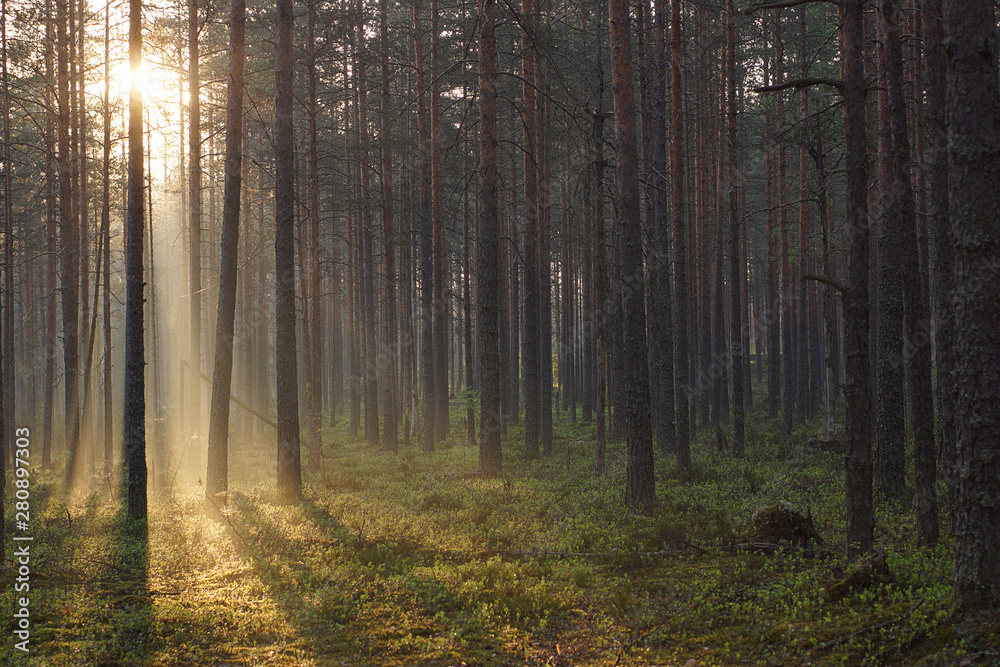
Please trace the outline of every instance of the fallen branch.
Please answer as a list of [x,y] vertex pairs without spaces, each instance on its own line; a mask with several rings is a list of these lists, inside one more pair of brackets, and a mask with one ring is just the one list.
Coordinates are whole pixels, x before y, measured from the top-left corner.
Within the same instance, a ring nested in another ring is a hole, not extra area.
[[751,541],[751,542],[729,545],[724,545],[718,548],[725,551],[758,551],[768,553],[775,553],[779,551],[787,550],[791,546],[763,542]]
[[853,632],[815,647],[815,651],[823,651],[845,642],[863,634],[874,632],[893,624],[903,619],[908,616],[925,602],[926,598],[921,598],[901,614],[875,625],[863,627]]

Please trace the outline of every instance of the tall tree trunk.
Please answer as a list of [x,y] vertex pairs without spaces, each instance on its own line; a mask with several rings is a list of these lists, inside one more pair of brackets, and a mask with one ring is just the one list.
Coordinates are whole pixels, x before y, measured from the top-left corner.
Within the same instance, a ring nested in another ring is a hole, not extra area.
[[435,413],[434,432],[436,441],[443,441],[447,436],[450,425],[448,384],[448,311],[446,299],[445,270],[446,244],[444,231],[443,192],[444,185],[443,168],[443,150],[439,71],[438,62],[440,56],[439,38],[440,34],[438,0],[431,0],[432,29],[431,34],[431,119],[431,183],[432,195],[433,279],[432,328],[433,360]]
[[866,104],[863,52],[864,33],[863,14],[863,0],[844,0],[840,7],[841,35],[841,55],[844,83],[844,122],[847,180],[846,202],[849,246],[847,287],[843,299],[845,329],[846,381],[845,395],[847,402],[845,433],[846,445],[847,550],[849,556],[854,558],[871,551],[873,540],[872,474],[871,455],[871,401],[869,345],[869,226],[868,221],[865,108]]
[[103,160],[101,231],[103,242],[103,294],[102,335],[104,347],[103,381],[104,395],[104,475],[110,475],[113,470],[113,402],[111,369],[112,365],[111,352],[110,241],[110,198],[111,150],[110,66],[110,3],[105,13],[104,55],[105,59],[104,76]]
[[230,397],[232,381],[233,347],[237,277],[237,255],[239,236],[240,198],[242,171],[242,147],[246,9],[245,0],[230,0],[230,20],[229,67],[227,94],[225,174],[220,259],[217,320],[215,332],[215,346],[206,484],[207,493],[211,495],[228,490],[228,449]]
[[368,56],[365,41],[365,22],[361,2],[356,5],[357,22],[354,66],[358,95],[357,107],[360,186],[361,223],[360,228],[361,271],[359,277],[361,300],[361,319],[364,345],[365,439],[370,446],[379,446],[377,354],[378,350],[378,339],[375,323],[375,302],[373,236],[370,201],[371,197],[367,142],[368,123],[367,110],[367,74],[366,60]]
[[13,246],[14,242],[13,223],[10,101],[7,43],[7,9],[5,0],[0,15],[2,35],[2,76],[3,130],[3,203],[2,209],[4,236],[3,248],[4,280],[3,316],[2,359],[6,360],[5,364],[0,363],[0,375],[3,379],[4,400],[0,405],[3,415],[3,422],[0,427],[4,437],[0,441],[0,452],[6,461],[13,458],[12,445],[14,441],[15,413],[14,349],[14,311],[15,305],[13,272],[14,268]]
[[523,176],[525,225],[524,252],[525,261],[524,276],[524,334],[523,349],[525,416],[525,449],[528,456],[537,455],[539,450],[540,404],[540,338],[539,259],[538,184],[537,105],[535,81],[536,59],[536,15],[535,0],[522,0],[521,13],[522,90],[523,110]]
[[937,417],[937,441],[939,460],[947,486],[950,512],[953,523],[955,516],[956,467],[955,380],[955,310],[952,275],[953,267],[953,242],[948,197],[948,155],[945,104],[945,62],[942,44],[942,0],[924,0],[921,9],[926,66],[925,75],[926,99],[925,129],[926,153],[924,159],[924,172],[926,176],[928,220],[931,246],[930,258],[934,324],[935,393]]
[[188,427],[197,436],[202,433],[201,373],[202,369],[201,338],[202,321],[201,316],[202,292],[201,245],[202,207],[201,124],[200,91],[198,0],[188,0],[188,60],[189,150],[189,241],[190,341],[189,346],[190,384],[189,402],[191,421]]
[[[767,384],[768,394],[767,415],[771,418],[777,418],[780,403],[781,371],[780,311],[781,305],[778,288],[779,281],[777,236],[775,226],[774,185],[774,172],[775,152],[773,144],[771,113],[768,106],[765,110],[765,214],[766,280],[764,293],[765,297],[762,312],[767,358]],[[769,59],[765,54],[764,59],[763,75],[765,87],[770,84]]]
[[[779,228],[781,260],[781,347],[783,378],[783,390],[782,413],[784,430],[787,435],[791,432],[795,403],[798,391],[797,364],[793,338],[795,311],[795,303],[792,291],[793,285],[789,253],[789,229],[790,225],[785,204],[788,200],[786,147],[784,141],[780,141],[778,147],[778,167],[777,200],[779,211]],[[781,85],[784,81],[784,48],[782,36],[782,14],[779,8],[775,14],[774,30],[775,50],[775,85]],[[784,113],[784,95],[780,90],[777,94],[776,113],[778,126],[783,127],[785,118]]]
[[[123,417],[123,445],[125,454],[127,502],[129,516],[145,518],[147,513],[147,480],[145,424],[145,371],[143,307],[144,297],[143,240],[143,101],[141,92],[134,78],[130,94],[128,130],[128,199],[126,254],[126,282],[125,363]],[[135,76],[142,68],[142,0],[129,0],[129,53],[131,70]],[[76,372],[75,354],[71,364],[66,364]],[[74,393],[72,406],[75,411],[75,379],[73,379]],[[75,303],[72,315],[75,336]],[[67,386],[71,382],[67,370]]]
[[690,360],[688,344],[687,319],[689,306],[686,228],[684,213],[684,166],[682,85],[681,72],[682,61],[681,10],[680,0],[671,0],[671,152],[670,159],[672,172],[671,203],[673,217],[675,314],[675,360],[677,411],[677,463],[679,468],[684,469],[690,465],[690,427],[689,368]]
[[651,406],[656,437],[662,453],[676,450],[674,390],[674,353],[673,296],[671,286],[670,244],[671,240],[668,198],[667,166],[666,49],[667,4],[666,0],[656,0],[655,5],[653,85],[652,97],[653,115],[652,150],[653,208],[652,234],[654,238],[656,283],[653,292],[653,307],[649,315],[651,320],[650,335],[652,381],[659,382],[660,391],[652,393],[654,402]]
[[[84,328],[90,316],[89,285],[90,271],[90,259],[89,250],[91,245],[89,221],[88,168],[87,164],[88,148],[87,112],[85,96],[87,63],[85,50],[86,30],[86,12],[84,0],[78,0],[76,42],[76,48],[79,79],[76,90],[77,95],[78,123],[77,133],[78,149],[77,157],[78,165],[77,213],[76,217],[80,236],[80,279],[79,294],[81,303],[80,320]],[[85,391],[82,398],[81,427],[81,444],[85,458],[79,461],[93,463],[93,417]],[[5,371],[11,377],[5,379],[13,389],[13,366],[9,364]],[[6,410],[12,426],[14,402],[9,400]],[[11,320],[11,335],[8,341],[10,357],[13,358],[13,341]],[[80,353],[87,356],[91,351],[84,345]],[[80,343],[89,343],[85,337]],[[85,388],[90,386],[85,379]]]
[[1000,193],[996,186],[1000,178],[1000,93],[997,76],[997,38],[993,3],[985,0],[958,1],[943,2],[943,37],[947,67],[946,105],[948,126],[949,213],[954,241],[954,294],[957,348],[955,373],[957,444],[957,493],[955,509],[956,560],[954,582],[955,604],[961,611],[996,610],[1000,605],[1000,476],[1000,333],[1000,302],[996,297],[996,285],[1000,283],[1000,221],[996,214],[1000,206]]
[[[811,416],[813,399],[812,387],[818,378],[810,377],[810,366],[812,359],[809,336],[812,310],[807,295],[808,290],[805,278],[810,255],[809,244],[812,222],[812,213],[809,192],[809,176],[807,148],[803,142],[799,150],[799,219],[798,242],[798,264],[794,276],[795,307],[797,314],[795,322],[795,347],[797,351],[797,368],[796,373],[799,383],[796,410],[796,419],[800,424],[805,422],[807,413]],[[806,5],[799,7],[800,38],[799,43],[799,76],[805,79],[808,75],[808,51]],[[805,124],[809,116],[809,87],[804,87],[799,90],[800,102],[800,122]]]
[[383,292],[382,337],[379,367],[384,369],[382,381],[384,430],[383,435],[383,448],[395,454],[398,450],[398,424],[396,396],[397,392],[396,371],[396,299],[395,242],[392,179],[392,156],[389,137],[391,127],[389,123],[390,109],[390,83],[387,0],[380,0],[379,7],[380,19],[381,69],[381,93],[380,124],[382,205],[383,243]]
[[45,124],[46,168],[46,251],[47,255],[46,292],[45,373],[43,395],[43,419],[42,468],[49,468],[51,464],[55,375],[56,337],[56,200],[55,189],[59,175],[56,171],[55,154],[55,121],[58,114],[53,112],[52,92],[56,84],[53,69],[53,37],[54,29],[51,0],[46,0],[45,8],[46,26],[45,81],[45,102],[47,110]]
[[[59,113],[58,136],[60,239],[62,261],[60,285],[62,310],[65,403],[65,444],[71,461],[75,461],[79,440],[79,400],[78,381],[79,345],[78,341],[79,235],[73,213],[73,195],[71,167],[69,62],[71,58],[71,44],[67,29],[68,4],[73,0],[57,0],[57,89]],[[130,107],[140,118],[138,131],[141,135],[141,94],[134,90]],[[131,69],[137,69],[140,56],[141,42],[137,42],[134,48],[130,45],[130,59],[135,58]],[[72,480],[73,466],[68,462],[64,479],[68,485]],[[139,169],[139,222],[141,236],[141,187],[141,163]],[[141,0],[130,0],[130,10],[139,13]],[[136,141],[141,162],[141,136]],[[142,245],[138,247],[140,268]],[[139,39],[137,25],[135,38]],[[142,282],[141,271],[138,280]]]
[[292,40],[293,10],[292,0],[277,0],[276,43],[275,148],[275,304],[276,338],[275,348],[277,415],[277,484],[279,496],[287,500],[298,500],[301,496],[301,475],[295,329],[294,208],[295,203],[294,182],[293,88],[294,66]]
[[646,505],[656,501],[650,412],[643,260],[635,109],[633,92],[629,8],[629,0],[609,0],[609,26],[612,54],[612,78],[614,90],[619,203],[618,234],[621,246],[619,259],[620,267],[625,365],[621,370],[624,390],[622,409],[627,451],[625,500],[627,504]]
[[733,453],[737,456],[742,456],[744,448],[744,421],[742,339],[743,322],[741,301],[743,261],[740,250],[740,228],[738,210],[737,172],[738,168],[736,81],[735,51],[736,37],[734,0],[727,0],[727,58],[726,67],[727,73],[729,204],[730,281],[730,320],[731,372],[733,403]]
[[[551,225],[551,200],[549,151],[547,141],[547,115],[549,91],[544,59],[539,59],[536,63],[535,75],[538,92],[537,98],[536,132],[538,192],[537,220],[539,228],[539,258],[537,267],[539,310],[539,437],[543,454],[547,456],[552,454],[553,440],[553,418],[552,317],[551,252],[550,247]],[[552,24],[548,23],[540,29],[547,34]]]
[[887,97],[892,135],[893,167],[893,184],[899,204],[899,248],[901,255],[901,275],[911,277],[901,283],[904,313],[905,341],[903,352],[908,365],[910,412],[914,432],[916,468],[916,507],[918,540],[920,544],[933,546],[938,540],[936,485],[936,465],[934,449],[934,410],[932,394],[930,332],[921,291],[921,280],[911,279],[920,275],[916,218],[910,175],[910,153],[906,114],[901,40],[898,26],[899,14],[896,0],[881,0],[882,38],[888,67],[887,78]]
[[420,157],[420,204],[419,209],[420,229],[421,327],[420,356],[423,402],[422,418],[423,422],[422,445],[425,452],[434,450],[437,394],[435,389],[436,377],[434,358],[433,316],[434,290],[433,255],[433,223],[431,215],[431,158],[428,145],[427,113],[425,99],[425,76],[420,1],[413,0],[413,32],[415,55],[418,127],[417,131]]
[[499,291],[497,173],[497,56],[495,0],[483,0],[479,5],[479,36],[480,168],[481,211],[479,235],[479,303],[481,415],[481,439],[479,461],[481,471],[486,475],[499,476],[502,471],[500,396],[501,392],[499,334]]
[[[901,236],[903,232],[903,194],[896,179],[898,173],[907,169],[906,165],[896,165],[898,156],[894,148],[893,113],[889,97],[889,87],[903,84],[896,80],[891,59],[898,56],[898,33],[896,37],[896,53],[890,52],[890,33],[896,31],[892,0],[880,0],[878,7],[878,38],[877,46],[879,83],[878,102],[878,164],[879,217],[877,228],[877,295],[877,349],[876,362],[877,376],[875,398],[876,422],[876,455],[877,485],[880,492],[888,497],[898,497],[905,489],[904,456],[905,422],[904,417],[903,302],[903,281],[901,254]],[[907,204],[912,216],[912,197]]]

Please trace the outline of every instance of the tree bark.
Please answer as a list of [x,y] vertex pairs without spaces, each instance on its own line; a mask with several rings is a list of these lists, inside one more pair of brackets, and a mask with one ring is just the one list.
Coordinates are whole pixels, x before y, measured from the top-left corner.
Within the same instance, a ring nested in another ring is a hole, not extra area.
[[947,1],[943,3],[943,43],[947,67],[946,105],[948,128],[949,211],[954,242],[954,294],[957,350],[955,371],[957,447],[957,493],[955,509],[956,553],[954,583],[955,605],[960,611],[997,610],[1000,606],[1000,477],[1000,331],[1000,301],[996,297],[996,287],[1000,282],[1000,221],[996,214],[1000,206],[1000,191],[996,186],[1000,178],[1000,93],[997,76],[997,38],[993,3],[987,0]]

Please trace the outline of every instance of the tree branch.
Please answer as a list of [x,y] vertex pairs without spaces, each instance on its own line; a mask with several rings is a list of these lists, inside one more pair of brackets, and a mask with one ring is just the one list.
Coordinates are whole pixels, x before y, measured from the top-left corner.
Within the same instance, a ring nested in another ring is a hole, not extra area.
[[794,7],[804,4],[823,2],[828,2],[835,5],[840,5],[836,0],[779,0],[775,2],[770,2],[752,6],[742,11],[747,15],[751,15],[759,11],[771,9],[777,9]]
[[817,85],[828,85],[836,88],[841,91],[844,86],[843,81],[819,77],[808,77],[806,78],[793,79],[776,85],[754,88],[753,92],[759,93],[774,92],[781,91],[790,88],[799,88]]
[[807,274],[802,277],[806,280],[814,280],[823,283],[836,289],[842,294],[846,295],[847,291],[846,287],[834,279],[822,276],[811,274]]

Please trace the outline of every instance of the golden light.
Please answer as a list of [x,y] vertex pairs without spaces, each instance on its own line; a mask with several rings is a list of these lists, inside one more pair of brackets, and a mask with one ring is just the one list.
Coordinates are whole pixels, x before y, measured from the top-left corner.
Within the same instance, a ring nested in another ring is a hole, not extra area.
[[[166,92],[162,82],[156,73],[144,67],[137,72],[135,79],[135,83],[144,100],[163,100],[166,96]],[[122,95],[126,97],[130,94],[133,77],[129,63],[125,62],[119,67],[118,78]]]

